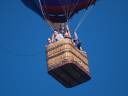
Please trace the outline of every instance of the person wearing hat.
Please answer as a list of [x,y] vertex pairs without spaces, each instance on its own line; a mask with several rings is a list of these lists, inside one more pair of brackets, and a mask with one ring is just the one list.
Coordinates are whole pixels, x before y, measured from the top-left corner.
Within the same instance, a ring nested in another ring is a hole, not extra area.
[[52,42],[51,38],[48,38],[48,44],[51,44]]
[[62,34],[56,31],[54,31],[54,33],[52,37],[52,42],[60,41],[60,40],[64,38]]
[[67,38],[71,39],[70,32],[68,31],[66,31],[64,35],[65,38]]
[[80,50],[82,50],[81,43],[76,32],[74,32],[74,39],[73,39],[75,47],[79,49]]
[[71,36],[69,28],[67,24],[66,25],[66,31],[64,35],[65,38],[67,38],[71,39]]

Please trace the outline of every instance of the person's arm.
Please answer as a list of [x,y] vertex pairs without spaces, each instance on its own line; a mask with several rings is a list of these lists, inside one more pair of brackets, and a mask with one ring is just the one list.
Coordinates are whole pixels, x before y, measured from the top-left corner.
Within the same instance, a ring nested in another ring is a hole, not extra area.
[[54,35],[53,33],[51,40],[53,43],[55,41],[54,38],[55,40]]
[[71,35],[70,30],[68,25],[67,23],[66,28],[68,33],[70,37],[71,37]]

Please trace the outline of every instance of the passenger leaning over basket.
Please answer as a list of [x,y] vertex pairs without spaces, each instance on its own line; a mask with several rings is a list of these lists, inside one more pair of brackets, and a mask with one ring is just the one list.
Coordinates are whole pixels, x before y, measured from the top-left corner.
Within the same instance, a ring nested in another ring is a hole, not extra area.
[[71,35],[70,32],[68,25],[66,25],[66,30],[68,30],[64,33],[64,37],[67,38],[71,39]]
[[65,38],[67,38],[71,39],[70,32],[68,31],[66,31],[64,35]]
[[80,50],[82,50],[81,43],[76,32],[74,32],[74,39],[73,39],[75,47],[79,49]]
[[51,38],[48,38],[48,44],[51,44],[52,42]]
[[60,41],[60,40],[64,38],[62,34],[56,31],[54,31],[54,33],[52,37],[52,42]]

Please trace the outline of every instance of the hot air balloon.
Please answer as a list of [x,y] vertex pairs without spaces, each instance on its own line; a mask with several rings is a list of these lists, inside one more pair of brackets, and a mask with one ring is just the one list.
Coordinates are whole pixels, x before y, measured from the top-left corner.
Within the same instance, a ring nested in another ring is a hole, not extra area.
[[[74,35],[75,39],[73,41],[71,36],[71,38],[61,38],[63,39],[56,41],[58,42],[49,41],[52,42],[52,43],[47,46],[46,51],[46,55],[48,66],[48,73],[52,76],[62,84],[66,87],[69,88],[73,87],[87,81],[91,79],[90,73],[89,69],[88,64],[87,54],[80,48],[80,43],[78,39],[78,37],[76,33],[74,33]],[[83,9],[88,9],[88,7],[94,4],[95,4],[96,0],[21,0],[27,7],[31,9],[44,19],[53,29],[62,34],[66,34],[65,32],[70,30],[68,26],[68,21],[79,11]],[[60,28],[62,30],[63,28],[63,32],[60,32]],[[79,43],[79,47],[78,49],[78,44],[76,43]],[[76,46],[74,45],[77,44]]]

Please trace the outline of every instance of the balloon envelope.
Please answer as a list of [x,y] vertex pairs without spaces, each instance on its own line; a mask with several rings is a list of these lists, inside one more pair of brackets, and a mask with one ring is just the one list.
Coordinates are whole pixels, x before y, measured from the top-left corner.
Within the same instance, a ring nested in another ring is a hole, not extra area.
[[[57,22],[55,23],[59,22],[60,23],[65,22],[69,19],[76,13],[80,10],[85,8],[89,8],[88,7],[96,2],[96,0],[40,0],[40,3],[39,0],[22,0],[23,3],[28,7],[37,13],[41,16],[46,18],[47,19],[52,22]],[[44,14],[42,14],[40,5],[42,5],[42,9]]]

